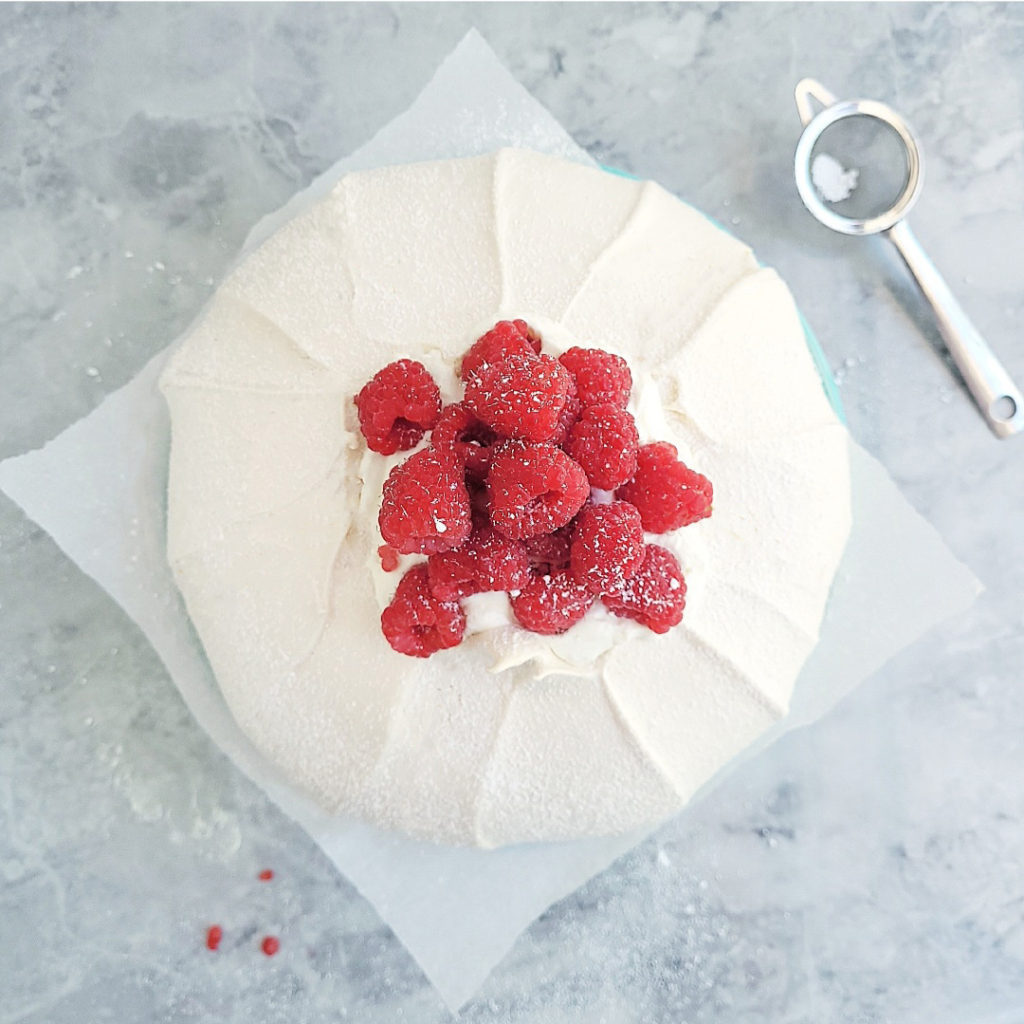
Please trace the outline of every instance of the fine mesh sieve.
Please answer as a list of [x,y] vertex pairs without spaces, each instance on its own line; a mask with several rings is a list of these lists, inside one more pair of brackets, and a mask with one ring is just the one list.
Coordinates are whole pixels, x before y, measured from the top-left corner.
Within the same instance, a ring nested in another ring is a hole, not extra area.
[[[1002,439],[1024,430],[1024,398],[966,314],[904,220],[918,198],[924,180],[921,153],[911,130],[901,116],[884,104],[869,100],[838,101],[821,83],[805,78],[795,88],[796,103],[804,128],[797,145],[794,166],[797,188],[804,205],[822,224],[838,232],[853,235],[883,234],[894,244],[933,309],[942,337],[988,425]],[[814,102],[824,108],[815,114]]]

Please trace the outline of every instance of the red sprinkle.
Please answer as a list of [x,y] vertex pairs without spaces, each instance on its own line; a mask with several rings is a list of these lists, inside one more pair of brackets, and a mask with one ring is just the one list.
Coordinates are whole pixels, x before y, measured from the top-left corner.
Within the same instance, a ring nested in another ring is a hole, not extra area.
[[279,951],[280,945],[279,940],[273,936],[267,936],[262,940],[261,949],[264,954],[269,957],[274,955]]
[[217,950],[223,937],[223,929],[218,925],[213,925],[208,928],[206,935],[206,945],[209,950],[213,951]]
[[274,878],[274,874],[273,870],[269,869],[265,869],[260,871],[257,877],[261,881],[268,881]]
[[382,570],[385,572],[391,572],[397,569],[399,565],[399,554],[394,548],[387,544],[383,544],[378,547],[378,555],[380,559]]

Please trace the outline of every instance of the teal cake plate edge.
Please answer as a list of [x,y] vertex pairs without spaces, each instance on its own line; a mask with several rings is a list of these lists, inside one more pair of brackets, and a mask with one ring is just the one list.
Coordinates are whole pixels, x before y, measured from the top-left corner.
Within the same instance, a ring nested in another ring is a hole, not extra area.
[[[807,346],[820,378],[824,392],[837,416],[844,425],[847,423],[837,385],[824,352],[812,329],[803,314],[798,310],[798,314],[804,333]],[[643,180],[632,174],[607,165],[599,165],[605,172],[635,181]],[[713,218],[691,206],[714,226],[732,238],[736,236]]]

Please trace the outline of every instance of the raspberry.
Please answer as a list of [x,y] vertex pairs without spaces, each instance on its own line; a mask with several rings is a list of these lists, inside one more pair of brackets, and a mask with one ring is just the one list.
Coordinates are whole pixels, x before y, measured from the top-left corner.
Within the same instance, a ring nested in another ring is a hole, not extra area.
[[469,480],[482,482],[486,479],[492,454],[491,446],[497,438],[494,432],[484,424],[462,403],[455,403],[444,408],[431,436],[432,446],[440,451],[453,451],[462,465]]
[[542,345],[542,336],[540,332],[531,326],[525,320],[519,319],[512,321],[524,335],[536,354],[540,354]]
[[568,440],[570,431],[577,420],[582,409],[582,405],[576,395],[575,383],[571,387],[554,433],[549,442],[558,447],[564,448]]
[[560,356],[559,360],[572,374],[575,379],[579,398],[583,406],[610,403],[624,409],[631,394],[632,378],[627,362],[620,357],[602,350],[572,347]]
[[484,591],[504,591],[518,589],[528,582],[530,564],[526,549],[522,542],[509,539],[487,525],[474,532],[462,546],[452,551],[431,555],[427,563],[430,587],[434,595],[441,600],[454,600]]
[[414,657],[427,657],[436,651],[457,646],[462,640],[466,624],[466,618],[458,601],[442,601],[432,594],[429,586],[427,565],[418,565],[409,570],[401,579],[391,602],[381,615],[381,626],[385,637],[394,651]]
[[536,572],[542,574],[549,574],[559,570],[568,568],[570,563],[570,536],[572,523],[549,534],[542,534],[524,541],[531,568]]
[[367,383],[355,397],[361,431],[370,450],[385,455],[413,448],[437,422],[441,411],[441,400],[439,388],[423,365],[413,360],[402,359],[385,366]]
[[469,495],[455,459],[428,447],[412,455],[404,462],[393,468],[383,486],[383,496],[378,521],[383,540],[402,554],[420,553],[430,554],[458,547],[469,535],[471,528],[471,509]]
[[686,585],[681,569],[674,555],[663,547],[654,544],[646,546],[643,564],[633,576],[620,582],[610,591],[602,596],[603,603],[614,615],[633,619],[657,633],[664,633],[681,621],[685,605]]
[[525,539],[552,532],[568,523],[589,497],[590,487],[583,469],[560,449],[547,445],[522,445],[511,444],[502,447],[494,457],[487,484],[490,503],[491,524],[508,538]]
[[513,355],[502,361],[484,366],[470,377],[466,385],[464,403],[476,416],[502,436],[536,442],[547,441],[555,433],[571,387],[571,377],[564,367],[549,356],[531,355]]
[[501,321],[477,340],[463,357],[459,373],[461,379],[466,382],[470,376],[486,365],[501,361],[512,354],[539,354],[541,346],[541,336],[522,319],[511,321]]
[[584,617],[594,600],[594,596],[583,586],[576,581],[568,571],[564,570],[545,575],[536,575],[517,593],[510,594],[510,602],[515,618],[526,629],[539,634],[552,635],[563,633]]
[[678,450],[667,441],[643,445],[639,450],[635,475],[616,492],[616,496],[635,505],[640,512],[645,530],[655,533],[666,533],[698,521],[712,514],[713,486],[706,477],[690,469],[678,459]]
[[489,498],[486,483],[468,479],[467,484],[470,497],[473,528],[478,529],[490,525],[490,513]]
[[639,439],[635,421],[629,412],[610,404],[586,406],[569,432],[569,438],[565,446],[567,453],[583,467],[592,486],[604,490],[612,490],[630,480],[636,470]]
[[571,543],[571,571],[577,581],[587,586],[591,592],[598,595],[613,590],[636,573],[644,562],[645,552],[644,534],[639,513],[633,506],[623,501],[615,501],[607,504],[589,505],[577,517]]

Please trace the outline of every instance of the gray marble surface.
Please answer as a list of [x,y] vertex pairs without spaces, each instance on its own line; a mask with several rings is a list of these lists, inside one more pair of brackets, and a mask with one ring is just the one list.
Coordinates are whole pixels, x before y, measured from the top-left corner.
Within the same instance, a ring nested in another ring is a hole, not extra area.
[[[1024,7],[996,5],[180,5],[0,6],[0,458],[40,445],[128,380],[186,324],[217,282],[251,224],[405,107],[468,27],[478,26],[510,69],[598,160],[660,181],[740,234],[785,275],[835,367],[852,430],[989,588],[970,613],[909,648],[817,727],[794,734],[729,781],[715,797],[544,915],[523,937],[461,1016],[473,1022],[1002,1022],[1024,1021],[1024,440],[993,441],[952,377],[921,304],[881,243],[832,236],[803,213],[791,184],[790,158],[798,130],[790,89],[801,75],[817,75],[838,92],[885,97],[913,121],[926,147],[927,187],[913,219],[919,235],[1018,380],[1024,381]],[[153,652],[117,607],[4,497],[0,501],[0,1022],[162,1021],[448,1021],[451,1017],[393,935],[305,836],[232,768],[193,723]],[[219,920],[229,934],[217,957],[201,947],[205,923]],[[262,933],[280,934],[283,951],[270,961],[256,951]],[[278,872],[271,884],[254,880],[263,866]]]

